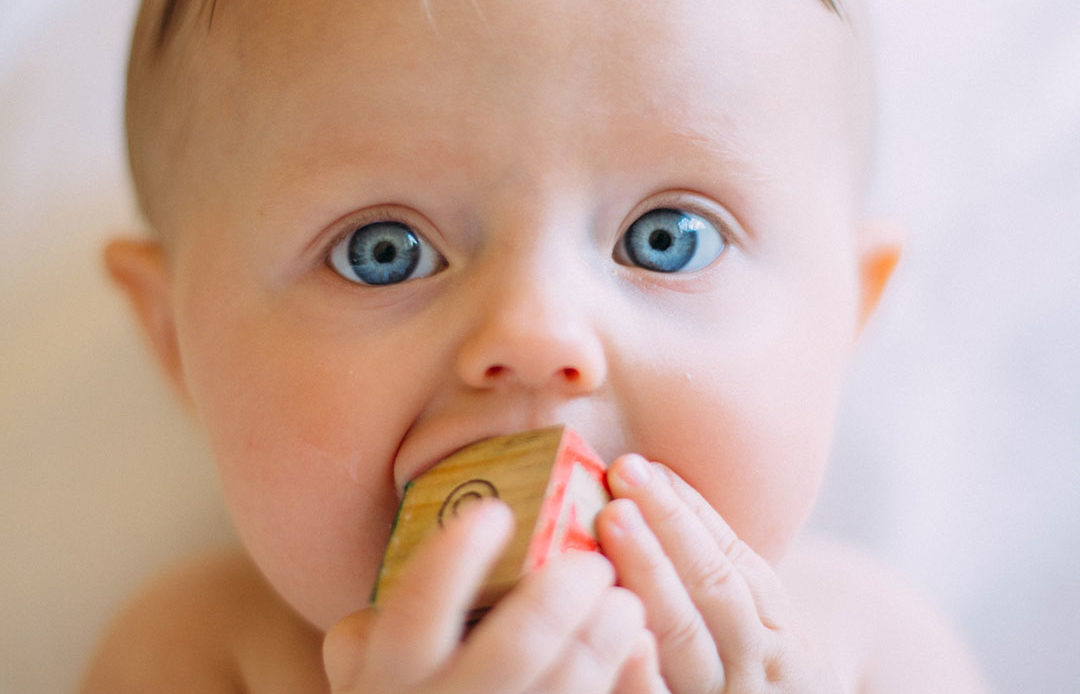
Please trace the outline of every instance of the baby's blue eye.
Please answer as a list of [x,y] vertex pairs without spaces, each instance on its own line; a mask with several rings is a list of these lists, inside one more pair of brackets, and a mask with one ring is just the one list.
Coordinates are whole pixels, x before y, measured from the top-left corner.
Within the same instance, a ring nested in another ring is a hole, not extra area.
[[633,222],[620,242],[616,254],[616,259],[625,264],[632,264],[651,271],[666,273],[693,272],[711,264],[726,248],[725,238],[715,225],[698,215],[687,211],[670,208],[659,208],[646,213]]
[[390,285],[433,275],[445,266],[445,260],[425,239],[403,223],[388,221],[363,225],[335,245],[329,259],[332,268],[345,279],[361,284],[376,286]]

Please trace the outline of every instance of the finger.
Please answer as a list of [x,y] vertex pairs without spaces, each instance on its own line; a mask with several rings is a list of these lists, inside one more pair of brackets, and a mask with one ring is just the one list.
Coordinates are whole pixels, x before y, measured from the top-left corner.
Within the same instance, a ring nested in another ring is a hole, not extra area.
[[731,559],[724,553],[703,523],[675,493],[672,487],[654,468],[639,456],[631,454],[616,459],[609,472],[609,481],[613,495],[632,500],[670,560],[712,636],[728,677],[730,669],[755,656],[764,630],[747,583]]
[[658,463],[653,466],[671,486],[675,493],[699,519],[724,553],[728,555],[746,580],[762,623],[772,630],[782,629],[787,623],[791,612],[787,595],[776,572],[768,562],[738,537],[722,517],[696,490],[667,466]]
[[611,588],[604,594],[576,634],[563,650],[560,656],[532,690],[549,694],[591,694],[610,691],[624,665],[633,654],[638,642],[637,636],[646,633],[644,626],[644,610],[639,599],[626,589]]
[[473,683],[472,691],[524,691],[533,686],[550,670],[604,595],[614,585],[614,570],[608,561],[599,554],[590,552],[571,552],[551,560],[541,569],[524,577],[520,583],[490,611],[470,635],[450,674],[459,681]]
[[513,524],[512,512],[502,502],[485,502],[477,504],[423,543],[396,584],[391,587],[378,610],[378,616],[370,632],[367,665],[374,681],[408,685],[424,681],[445,665],[446,658],[458,647],[466,614],[482,581],[508,538]]
[[327,632],[323,642],[323,656],[324,668],[331,685],[331,690],[335,692],[347,691],[356,681],[364,664],[364,656],[370,629],[376,616],[374,608],[367,608],[353,614],[338,622]]
[[659,542],[646,525],[634,503],[627,499],[616,499],[600,512],[596,526],[604,552],[614,564],[621,584],[639,596],[645,606],[648,628],[655,635],[660,656],[661,671],[674,691],[719,690],[723,683],[723,671],[718,659],[716,643],[671,562],[665,554]]
[[630,657],[624,665],[617,684],[613,694],[671,694],[661,674],[658,661],[658,650],[656,640],[650,632],[647,631],[639,636]]

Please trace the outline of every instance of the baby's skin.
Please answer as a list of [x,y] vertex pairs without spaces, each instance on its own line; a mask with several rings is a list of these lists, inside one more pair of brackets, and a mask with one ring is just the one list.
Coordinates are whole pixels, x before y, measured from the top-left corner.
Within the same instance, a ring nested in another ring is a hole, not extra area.
[[[154,239],[115,241],[105,253],[110,272],[127,293],[166,374],[207,433],[243,550],[199,560],[162,578],[118,618],[87,678],[86,692],[588,692],[652,693],[981,692],[967,653],[939,618],[900,582],[852,551],[801,535],[824,472],[844,370],[900,252],[892,226],[863,219],[861,204],[871,135],[865,28],[855,7],[839,15],[815,0],[592,0],[368,0],[364,2],[222,0],[173,10],[171,34],[157,29],[166,2],[147,2],[135,40],[127,116],[134,178]],[[379,609],[366,606],[404,484],[452,451],[478,439],[565,422],[607,459],[614,498],[596,520],[603,553],[568,553],[528,576],[463,640],[463,620],[472,595],[508,535],[512,517],[498,502],[477,505],[425,544]]]

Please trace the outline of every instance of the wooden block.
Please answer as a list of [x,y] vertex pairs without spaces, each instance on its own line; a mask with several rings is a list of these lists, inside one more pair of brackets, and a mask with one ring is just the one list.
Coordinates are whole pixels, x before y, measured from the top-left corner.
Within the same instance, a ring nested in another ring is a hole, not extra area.
[[543,565],[549,558],[568,549],[599,550],[594,525],[596,513],[611,499],[604,480],[605,464],[578,435],[563,426],[488,439],[471,445],[444,459],[407,485],[372,597],[376,604],[398,577],[409,556],[429,534],[470,503],[485,497],[497,497],[509,505],[516,517],[515,533],[489,575],[472,608],[475,617],[497,602],[524,574]]

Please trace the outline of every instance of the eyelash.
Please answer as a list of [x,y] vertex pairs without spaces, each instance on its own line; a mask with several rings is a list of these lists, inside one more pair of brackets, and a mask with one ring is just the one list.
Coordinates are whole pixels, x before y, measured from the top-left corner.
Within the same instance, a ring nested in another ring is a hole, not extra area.
[[395,223],[404,225],[415,229],[416,225],[408,216],[391,207],[376,207],[351,215],[343,222],[337,225],[339,229],[333,233],[324,255],[328,259],[333,248],[342,242],[357,230],[365,226],[376,223]]
[[[366,210],[349,219],[332,239],[324,252],[323,264],[347,282],[366,287],[386,287],[434,275],[446,268],[446,258],[429,239],[432,235],[423,230],[429,225],[421,223],[412,215],[402,214],[397,209],[380,207]],[[406,267],[400,267],[403,260]]]
[[723,206],[714,202],[707,196],[687,190],[675,190],[650,196],[632,209],[619,229],[619,238],[623,236],[634,222],[642,216],[652,210],[667,208],[688,212],[701,217],[716,227],[728,247],[738,246],[743,238],[741,232],[742,227],[734,215]]
[[[701,218],[715,229],[720,238],[721,248],[717,256],[693,272],[697,272],[712,265],[722,256],[727,254],[730,247],[737,245],[738,236],[732,230],[737,224],[726,210],[718,205],[708,203],[706,198],[690,192],[671,192],[650,197],[635,207],[625,222],[621,225],[613,247],[612,255],[620,264],[659,276],[685,274],[677,271],[663,272],[636,265],[627,265],[616,258],[621,253],[625,255],[626,251],[621,249],[633,225],[650,213],[666,209],[687,213]],[[441,256],[436,246],[429,241],[432,235],[424,230],[428,225],[416,222],[415,215],[404,214],[393,206],[370,208],[348,218],[332,237],[323,254],[323,265],[340,276],[331,259],[336,249],[360,229],[375,224],[400,224],[410,229]],[[342,277],[348,282],[362,286],[378,286],[355,281]],[[445,255],[442,262],[445,269]]]

